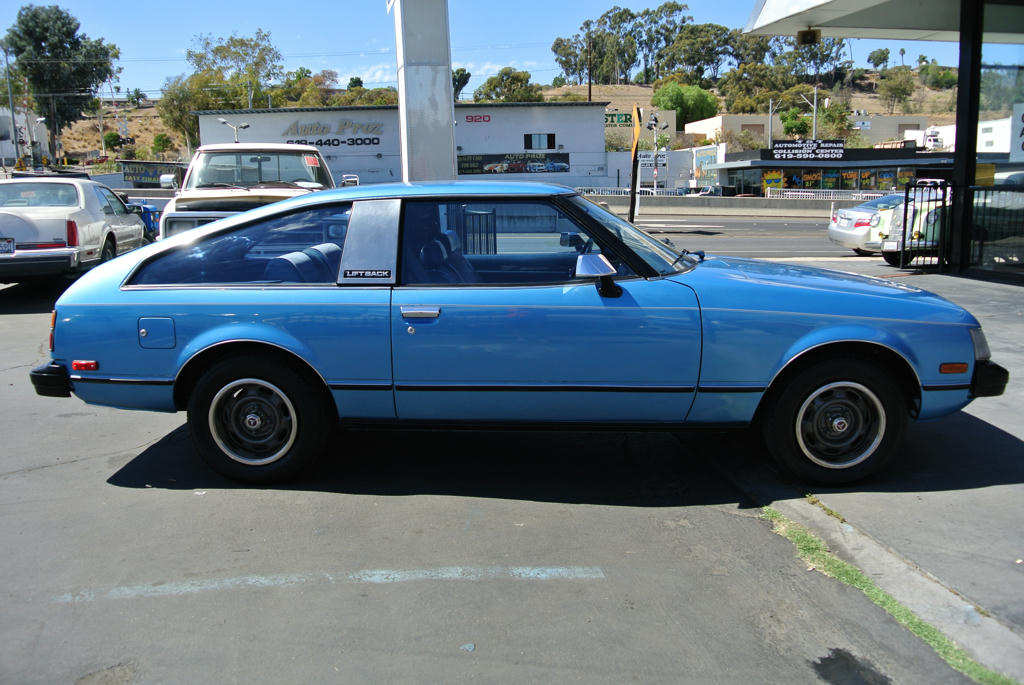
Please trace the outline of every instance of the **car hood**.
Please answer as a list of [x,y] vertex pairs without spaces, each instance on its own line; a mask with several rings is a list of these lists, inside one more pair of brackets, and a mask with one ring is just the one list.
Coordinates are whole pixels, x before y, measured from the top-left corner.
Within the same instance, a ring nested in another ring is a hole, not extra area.
[[702,308],[748,309],[754,311],[779,311],[849,318],[873,318],[922,321],[977,325],[977,321],[964,309],[937,295],[894,279],[885,279],[800,265],[720,256],[709,256],[693,269],[669,278],[692,288],[697,294]]

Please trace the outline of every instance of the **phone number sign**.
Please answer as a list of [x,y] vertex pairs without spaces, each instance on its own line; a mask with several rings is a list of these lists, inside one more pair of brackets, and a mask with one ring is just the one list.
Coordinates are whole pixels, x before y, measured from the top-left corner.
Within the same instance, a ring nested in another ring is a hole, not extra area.
[[794,141],[772,141],[772,159],[779,160],[838,160],[843,158],[845,149],[845,140],[798,140]]

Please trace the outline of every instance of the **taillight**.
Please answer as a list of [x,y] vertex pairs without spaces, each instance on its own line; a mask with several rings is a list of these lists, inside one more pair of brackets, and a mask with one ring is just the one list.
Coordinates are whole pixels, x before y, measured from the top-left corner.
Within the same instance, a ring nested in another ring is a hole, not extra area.
[[855,221],[854,226],[857,227],[870,226],[870,219],[859,218]]
[[52,352],[54,349],[54,335],[56,319],[57,314],[55,309],[51,313],[51,321],[49,335],[49,350]]
[[838,221],[838,215],[836,214],[832,214],[831,221],[833,223],[837,223]]
[[66,220],[66,230],[67,246],[79,246],[78,230],[76,222],[72,220]]

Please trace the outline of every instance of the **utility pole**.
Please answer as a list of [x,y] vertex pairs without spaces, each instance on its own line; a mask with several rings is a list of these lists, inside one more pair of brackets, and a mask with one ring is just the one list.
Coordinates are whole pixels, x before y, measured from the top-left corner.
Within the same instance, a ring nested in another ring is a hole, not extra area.
[[4,54],[5,68],[5,73],[7,84],[9,108],[11,119],[11,138],[14,145],[15,159],[15,164],[20,157],[20,153],[15,116],[13,96],[13,92],[10,79],[10,72],[8,60],[8,52],[6,44],[2,44]]
[[[773,138],[773,119],[775,112],[779,109],[774,104],[774,100],[770,98],[769,102],[768,123],[768,146],[771,150]],[[781,101],[778,106],[781,107]]]
[[813,104],[801,93],[801,97],[806,103],[812,106],[812,139],[817,140],[817,121],[818,99],[818,86],[815,84],[813,96],[814,98]]

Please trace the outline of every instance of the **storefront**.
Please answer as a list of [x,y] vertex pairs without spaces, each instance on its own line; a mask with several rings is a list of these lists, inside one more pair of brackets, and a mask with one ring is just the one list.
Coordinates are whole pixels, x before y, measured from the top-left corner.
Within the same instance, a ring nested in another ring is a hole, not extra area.
[[[605,102],[568,102],[558,103],[454,104],[457,164],[459,179],[494,177],[543,180],[571,186],[598,186],[611,184],[605,150]],[[369,107],[299,108],[197,111],[202,144],[232,142],[235,132],[221,120],[234,126],[249,125],[238,133],[241,142],[303,143],[318,146],[337,180],[344,174],[357,174],[363,184],[395,181],[402,179],[398,110],[395,106]]]
[[[866,13],[859,5],[833,0],[762,0],[756,7],[745,30],[754,35],[823,36],[845,38],[878,38],[890,40],[914,40],[926,35],[929,40],[957,42],[959,46],[955,147],[948,176],[952,186],[950,233],[942,248],[939,264],[948,271],[1010,274],[1024,279],[1024,187],[1019,181],[1024,171],[1024,4],[1019,0],[934,0],[925,14],[916,0],[883,0]],[[979,146],[979,134],[990,135],[1006,130],[996,124],[1009,116],[1008,141],[986,140]],[[1010,149],[1001,159],[985,154],[984,149]],[[877,16],[886,16],[883,28],[877,23]]]

